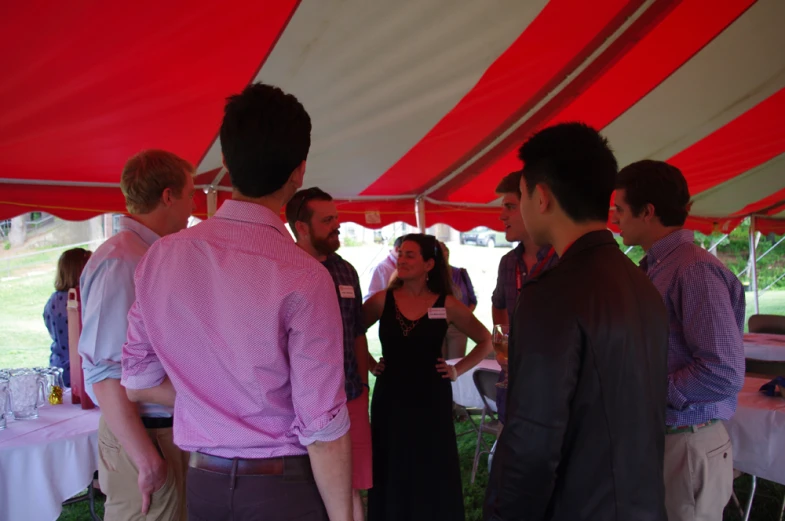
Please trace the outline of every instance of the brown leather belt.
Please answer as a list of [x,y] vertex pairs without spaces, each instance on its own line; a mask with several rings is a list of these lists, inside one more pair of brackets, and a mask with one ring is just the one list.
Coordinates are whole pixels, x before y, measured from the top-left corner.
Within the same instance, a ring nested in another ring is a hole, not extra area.
[[290,456],[274,458],[260,459],[224,458],[197,452],[191,452],[189,459],[189,467],[229,475],[256,475],[287,476],[309,478],[313,477],[309,456]]

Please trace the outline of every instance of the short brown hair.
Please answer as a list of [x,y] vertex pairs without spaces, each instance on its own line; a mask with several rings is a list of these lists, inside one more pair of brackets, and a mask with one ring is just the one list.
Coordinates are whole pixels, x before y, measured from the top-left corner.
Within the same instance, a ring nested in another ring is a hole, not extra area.
[[625,189],[625,198],[634,216],[639,216],[647,204],[653,204],[655,214],[659,219],[662,225],[668,227],[683,226],[688,216],[690,205],[690,195],[687,182],[680,169],[663,161],[643,160],[631,164],[622,169],[619,173],[616,180],[616,189]]
[[193,175],[194,167],[189,162],[170,152],[159,150],[145,150],[131,157],[125,164],[121,177],[121,189],[126,201],[126,206],[130,214],[146,214],[152,212],[159,204],[163,191],[169,187],[177,198],[182,193],[188,176]]
[[91,256],[92,252],[82,248],[75,248],[63,252],[58,260],[57,267],[57,272],[55,282],[55,287],[56,291],[67,291],[70,289],[79,287],[80,277],[84,267]]
[[310,225],[313,212],[308,203],[311,201],[333,201],[331,196],[317,187],[299,190],[290,200],[285,207],[285,216],[292,232],[296,239],[300,239],[296,230],[296,221],[304,222]]
[[516,194],[519,198],[521,197],[520,182],[522,171],[517,171],[508,174],[500,181],[496,188],[495,192],[498,194]]

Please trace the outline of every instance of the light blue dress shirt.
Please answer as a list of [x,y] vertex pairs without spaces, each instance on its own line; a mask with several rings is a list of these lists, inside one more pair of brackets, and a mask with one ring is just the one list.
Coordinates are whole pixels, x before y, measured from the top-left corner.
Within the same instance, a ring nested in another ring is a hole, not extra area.
[[[137,266],[149,248],[160,236],[142,224],[124,215],[120,220],[120,231],[105,242],[94,252],[84,269],[80,279],[82,330],[79,342],[79,352],[82,357],[86,390],[93,401],[99,404],[92,388],[93,384],[109,379],[121,380],[122,372],[121,358],[128,328],[127,315],[135,299],[134,274]],[[140,409],[144,416],[156,416],[169,415],[170,409],[157,406],[143,404]]]

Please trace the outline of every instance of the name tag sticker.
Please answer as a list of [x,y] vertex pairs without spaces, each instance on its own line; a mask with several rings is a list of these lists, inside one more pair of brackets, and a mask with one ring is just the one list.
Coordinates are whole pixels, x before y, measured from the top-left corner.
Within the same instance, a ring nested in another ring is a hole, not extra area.
[[340,285],[339,287],[339,291],[341,298],[355,298],[355,292],[353,287],[351,286]]
[[429,319],[447,319],[446,308],[442,307],[438,308],[429,308],[428,315]]

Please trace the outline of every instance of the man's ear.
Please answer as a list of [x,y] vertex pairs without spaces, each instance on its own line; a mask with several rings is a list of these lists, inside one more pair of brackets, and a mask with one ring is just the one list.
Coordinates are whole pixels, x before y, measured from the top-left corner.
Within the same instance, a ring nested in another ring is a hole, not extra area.
[[299,221],[295,221],[295,228],[297,232],[297,236],[298,238],[302,238],[308,235],[309,233],[309,227],[305,222]]
[[161,202],[164,206],[168,208],[173,204],[174,194],[171,188],[165,188],[162,193],[161,198]]
[[546,213],[552,204],[553,196],[552,192],[543,184],[537,184],[533,195],[538,211],[542,214]]
[[641,213],[641,216],[646,223],[651,223],[656,217],[656,210],[653,204],[647,202],[644,206]]
[[295,187],[297,191],[303,186],[306,163],[304,160],[292,172],[290,176],[289,180]]

